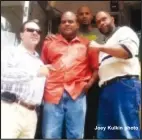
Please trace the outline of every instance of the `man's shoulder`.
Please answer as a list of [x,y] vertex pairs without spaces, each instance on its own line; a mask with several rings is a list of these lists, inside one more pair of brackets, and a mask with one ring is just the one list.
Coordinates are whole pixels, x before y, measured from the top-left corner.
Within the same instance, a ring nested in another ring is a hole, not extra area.
[[50,40],[45,39],[43,42],[43,46],[46,46],[52,43],[53,42],[55,41],[53,39],[52,41]]
[[13,46],[7,47],[6,45],[6,47],[2,49],[2,53],[6,53],[8,55],[13,55],[17,53],[18,51],[18,47]]
[[99,28],[92,28],[91,32],[97,33],[95,32],[99,33],[98,32],[100,33],[98,29]]
[[45,50],[49,48],[49,46],[53,45],[53,44],[57,43],[57,40],[56,39],[52,40],[48,40],[46,38],[43,42],[43,46],[42,44],[43,47],[41,48]]
[[61,35],[59,34],[57,34],[55,35],[56,39],[48,40],[50,39],[45,38],[44,42],[43,40],[43,45],[48,45],[52,43],[56,43],[57,41],[61,40]]
[[123,29],[129,30],[130,28],[130,30],[132,29],[128,26],[121,26],[118,28]]
[[138,37],[135,31],[131,28],[127,26],[123,26],[121,27],[120,27],[117,33],[120,35],[122,36],[120,37],[129,37],[134,39],[134,37],[137,41],[138,39]]
[[80,39],[80,42],[86,45],[89,43],[89,39],[85,38],[87,37],[81,36],[79,34],[78,38]]
[[123,34],[129,34],[127,33],[131,32],[135,33],[135,31],[131,28],[127,26],[122,26],[120,27],[119,27],[118,31],[121,32],[123,32]]

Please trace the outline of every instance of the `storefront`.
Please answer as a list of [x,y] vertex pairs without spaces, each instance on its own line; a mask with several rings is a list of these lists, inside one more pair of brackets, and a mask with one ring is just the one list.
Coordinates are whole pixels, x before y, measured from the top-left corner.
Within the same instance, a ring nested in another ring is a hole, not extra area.
[[20,41],[18,36],[19,34],[19,30],[23,22],[27,21],[29,19],[38,19],[42,28],[44,37],[47,32],[48,25],[47,27],[46,24],[47,20],[46,15],[46,11],[43,9],[42,8],[37,1],[2,1],[1,4],[1,23],[2,43],[2,47],[5,46],[17,46],[17,45]]
[[[131,1],[127,2],[119,1],[119,7],[116,11],[112,11],[110,3],[110,1],[49,1],[1,1],[1,46],[2,48],[8,46],[8,47],[15,46],[15,48],[20,41],[18,36],[19,34],[19,30],[21,26],[22,23],[29,19],[35,19],[39,20],[43,33],[41,38],[44,39],[45,36],[49,33],[57,33],[58,31],[58,25],[59,27],[61,13],[66,12],[64,11],[70,10],[74,12],[76,12],[78,8],[82,5],[87,5],[93,11],[94,17],[96,12],[100,10],[104,10],[110,12],[113,17],[114,15],[116,22],[116,24],[121,26],[122,25],[127,25],[137,31],[140,39],[141,33],[141,24],[141,20],[138,15],[140,15],[141,11],[141,9],[140,2]],[[36,137],[40,138],[41,132],[41,127],[40,129],[41,124],[39,122],[39,126],[37,128],[37,132]],[[37,48],[38,52],[42,51],[41,50],[41,46],[40,44]],[[95,20],[93,23],[95,27]],[[139,48],[142,48],[142,44],[141,47]]]
[[[76,12],[77,8],[81,6],[83,2],[79,1],[1,1],[1,16],[6,19],[7,22],[9,22],[10,28],[10,32],[14,33],[16,36],[19,32],[19,29],[22,23],[28,19],[38,19],[40,22],[43,32],[43,36],[44,36],[49,33],[55,33],[58,31],[58,27],[60,20],[60,16],[64,11],[69,10]],[[120,1],[116,3],[109,1],[84,1],[83,4],[89,6],[95,16],[96,11],[100,11],[100,8],[111,13],[115,18],[116,24],[119,25],[127,25],[132,26],[132,28],[136,29],[137,32],[140,32],[140,19],[138,22],[138,18],[134,20],[132,19],[137,17],[139,16],[132,16],[136,14],[133,12],[138,12],[136,13],[140,15],[140,11],[141,9],[140,4],[141,3],[132,1],[126,2]],[[116,7],[115,9],[112,7]]]
[[[41,39],[42,40],[46,35],[47,34],[52,32],[52,18],[53,20],[55,16],[54,13],[56,14],[55,9],[53,12],[53,9],[47,4],[50,2],[46,1],[1,1],[1,26],[2,38],[1,36],[2,43],[2,47],[5,46],[18,46],[16,45],[20,42],[19,35],[19,30],[23,22],[24,22],[31,19],[37,19],[39,22],[43,32]],[[40,52],[41,48],[39,47],[37,47],[38,52]],[[56,29],[55,27],[54,29]],[[8,40],[10,41],[7,41]]]
[[2,1],[1,4],[1,26],[2,40],[1,38],[2,42],[2,48],[4,44],[4,46],[11,46],[13,45],[16,46],[18,42],[18,40],[17,35],[20,27],[23,21],[23,13],[24,1]]

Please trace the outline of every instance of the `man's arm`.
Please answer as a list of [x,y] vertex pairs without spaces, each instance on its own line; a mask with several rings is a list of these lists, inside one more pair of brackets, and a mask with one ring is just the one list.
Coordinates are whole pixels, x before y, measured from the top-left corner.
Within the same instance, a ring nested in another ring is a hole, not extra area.
[[118,45],[106,46],[100,45],[99,50],[100,51],[104,52],[112,56],[119,58],[126,59],[131,58],[131,52],[130,54],[129,49],[128,51],[124,45]]
[[19,82],[17,83],[22,82],[27,82],[31,81],[36,74],[37,73],[33,73],[31,74],[26,71],[22,69],[16,68],[10,68],[6,67],[8,68],[3,69],[1,73],[1,81],[4,82]]
[[13,83],[18,82],[18,83],[27,82],[31,81],[34,77],[43,77],[43,76],[47,77],[49,74],[49,72],[50,70],[55,71],[55,69],[50,65],[43,65],[45,66],[41,66],[37,71],[33,71],[31,74],[29,71],[23,69],[15,68],[8,68],[4,70],[4,69],[2,70],[1,77],[1,81],[3,82],[7,82],[11,83],[9,82]]
[[91,88],[94,83],[98,81],[99,77],[98,74],[98,70],[94,70],[91,78],[85,87],[86,88],[86,92],[87,91]]
[[115,45],[102,45],[95,42],[91,42],[89,46],[91,47],[89,48],[94,48],[98,50],[99,51],[105,52],[106,53],[110,55],[115,57],[125,59],[133,57],[132,56],[131,52],[128,50],[126,46],[122,44],[122,45],[117,44]]
[[89,44],[90,48],[94,48],[98,50],[99,51],[105,52],[106,53],[112,56],[119,58],[126,59],[131,58],[138,54],[139,46],[139,40],[136,34],[129,28],[122,28],[124,29],[120,31],[123,32],[120,34],[123,34],[119,37],[118,42],[115,42],[117,43],[113,45],[109,44],[101,45],[103,44],[98,44],[97,42],[93,41]]
[[37,70],[30,72],[28,70],[16,67],[10,67],[6,66],[8,67],[5,66],[5,69],[3,66],[1,73],[1,81],[4,82],[9,82],[13,83],[18,82],[18,83],[27,82],[31,81],[34,77],[38,77],[47,76],[49,75],[49,70],[56,70],[50,65],[46,65],[42,66]]
[[4,51],[2,52],[1,67],[1,81],[4,82],[26,82],[32,80],[32,79],[34,75],[34,73],[30,74],[29,72],[22,68],[18,67],[19,63],[20,63],[18,57],[14,57],[17,56],[17,49],[14,50],[10,51]]

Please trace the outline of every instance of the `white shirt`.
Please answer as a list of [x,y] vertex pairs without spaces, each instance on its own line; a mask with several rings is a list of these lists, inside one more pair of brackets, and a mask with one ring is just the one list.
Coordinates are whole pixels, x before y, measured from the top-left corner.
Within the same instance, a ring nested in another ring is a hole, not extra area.
[[13,47],[8,53],[6,48],[6,50],[3,50],[1,60],[2,67],[1,68],[1,93],[5,91],[12,92],[10,93],[15,93],[19,99],[27,103],[39,105],[41,102],[43,96],[45,81],[46,78],[44,77],[37,77],[37,72],[39,69],[43,64],[39,57],[39,56],[35,51],[35,54],[30,53],[21,43],[18,47]]
[[131,57],[132,58],[127,59],[123,59],[114,57],[106,53],[102,52],[100,52],[99,59],[100,66],[99,67],[99,78],[100,76],[99,86],[103,85],[103,83],[114,78],[119,76],[130,75],[139,75],[140,73],[140,67],[138,58],[139,44],[139,40],[135,32],[130,28],[126,26],[122,27],[120,27],[107,41],[105,45],[107,46],[111,45],[120,44],[124,49],[130,53]]

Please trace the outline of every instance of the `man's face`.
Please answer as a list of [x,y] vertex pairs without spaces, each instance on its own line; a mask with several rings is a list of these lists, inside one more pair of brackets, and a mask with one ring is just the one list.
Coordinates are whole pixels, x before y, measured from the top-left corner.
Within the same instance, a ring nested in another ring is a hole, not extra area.
[[113,17],[112,17],[108,14],[104,12],[101,12],[97,14],[96,17],[96,24],[98,28],[102,34],[106,35],[112,32],[114,25],[114,21]]
[[23,31],[20,35],[23,43],[27,45],[28,46],[34,47],[38,44],[40,40],[40,36],[41,32],[40,28],[37,24],[33,22],[28,22],[30,23],[25,24],[25,26]]
[[72,13],[70,12],[65,13],[63,16],[62,15],[60,26],[60,30],[61,34],[63,34],[65,36],[71,36],[77,33],[77,31],[79,27],[78,23],[77,22],[76,16]]
[[78,10],[77,15],[78,20],[81,25],[90,25],[93,18],[91,11],[88,7],[82,7]]

